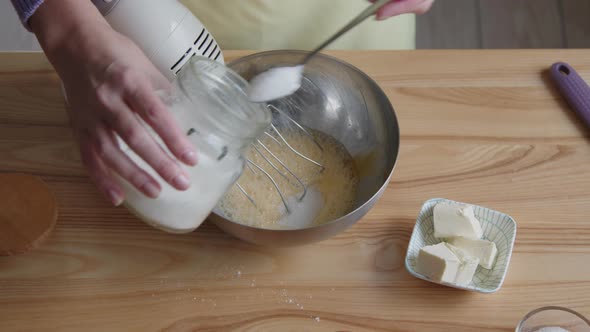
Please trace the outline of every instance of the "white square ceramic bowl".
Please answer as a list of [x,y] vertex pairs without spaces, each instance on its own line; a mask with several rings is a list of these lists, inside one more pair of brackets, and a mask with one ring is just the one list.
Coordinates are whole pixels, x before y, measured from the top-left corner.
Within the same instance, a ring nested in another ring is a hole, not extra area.
[[492,241],[496,244],[498,251],[498,255],[495,264],[491,270],[485,269],[480,266],[478,267],[471,283],[466,286],[461,286],[453,284],[436,282],[420,274],[415,271],[416,259],[421,248],[428,245],[433,245],[443,241],[434,237],[433,214],[433,209],[436,204],[443,201],[458,203],[458,202],[440,198],[436,198],[426,201],[423,205],[414,228],[409,244],[405,262],[405,266],[409,273],[418,278],[435,283],[456,288],[484,293],[492,293],[498,291],[501,287],[504,281],[508,268],[516,235],[516,223],[513,218],[506,214],[483,207],[467,203],[462,203],[473,206],[475,215],[480,220],[483,232],[483,239]]

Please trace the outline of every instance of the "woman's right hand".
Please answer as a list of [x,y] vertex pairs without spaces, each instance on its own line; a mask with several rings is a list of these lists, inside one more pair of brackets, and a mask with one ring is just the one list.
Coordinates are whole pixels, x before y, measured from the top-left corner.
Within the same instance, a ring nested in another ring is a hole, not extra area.
[[[392,0],[384,6],[377,12],[376,17],[378,20],[382,20],[399,15],[404,14],[423,14],[427,12],[431,8],[434,3],[434,0]],[[375,0],[369,0],[373,2]]]
[[30,21],[32,29],[36,34],[46,54],[64,83],[70,107],[69,114],[74,133],[79,143],[82,160],[99,190],[115,205],[121,204],[124,199],[124,193],[114,176],[113,172],[119,175],[149,197],[156,198],[161,190],[160,184],[144,170],[140,168],[121,151],[115,139],[115,133],[167,182],[178,190],[186,190],[190,185],[189,177],[175,160],[161,148],[138,121],[137,115],[153,128],[176,158],[189,165],[196,165],[196,152],[163,103],[154,91],[170,84],[134,43],[111,28],[90,1],[68,0],[52,1],[42,4]]

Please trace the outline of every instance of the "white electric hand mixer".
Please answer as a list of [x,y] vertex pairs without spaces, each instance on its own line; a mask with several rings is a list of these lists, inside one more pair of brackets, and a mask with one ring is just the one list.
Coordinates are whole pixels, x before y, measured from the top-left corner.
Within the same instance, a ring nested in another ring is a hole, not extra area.
[[[183,67],[195,55],[204,57],[224,63],[223,53],[214,38],[199,20],[184,6],[176,0],[92,0],[108,22],[115,30],[133,40],[143,51],[152,62],[168,79],[173,80]],[[301,187],[300,200],[304,197],[307,191],[306,185],[259,139],[253,146],[255,152],[283,177],[292,176],[294,184]],[[318,162],[307,157],[295,149],[287,141],[275,125],[271,125],[269,130],[264,134],[282,147],[286,147],[298,156],[316,165],[322,171],[324,167]],[[271,174],[258,165],[249,160],[246,165],[253,172],[260,171],[270,180],[280,196],[286,211],[290,212],[286,198]],[[314,137],[302,126],[279,109],[269,105],[270,110],[275,114],[285,118],[296,128],[312,139],[318,147],[322,148]],[[256,206],[256,203],[240,184],[236,183],[241,192]]]
[[92,0],[113,29],[126,36],[136,43],[159,70],[171,80],[172,80],[192,55],[200,55],[224,63],[223,54],[216,41],[199,20],[184,6],[176,0]]

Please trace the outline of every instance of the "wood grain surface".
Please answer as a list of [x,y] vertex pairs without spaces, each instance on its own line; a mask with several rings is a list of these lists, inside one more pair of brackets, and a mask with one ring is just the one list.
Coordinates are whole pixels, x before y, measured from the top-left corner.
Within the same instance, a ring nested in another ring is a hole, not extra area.
[[[148,227],[121,208],[110,208],[94,189],[82,167],[68,126],[57,78],[40,55],[0,54],[0,172],[28,172],[41,175],[58,197],[60,214],[54,234],[40,247],[24,256],[0,258],[0,331],[383,331],[513,331],[520,318],[532,309],[546,305],[564,305],[590,317],[590,131],[581,126],[543,73],[556,60],[569,62],[590,82],[590,51],[577,50],[490,51],[331,52],[358,67],[375,79],[388,95],[399,118],[402,134],[401,153],[393,179],[383,198],[365,218],[345,233],[318,244],[288,249],[265,249],[238,241],[208,223],[190,235],[170,235]],[[503,288],[496,294],[477,294],[434,285],[411,277],[405,270],[403,263],[410,234],[422,202],[432,197],[443,197],[483,205],[513,215],[519,226],[511,265]],[[228,52],[230,60],[247,52]]]

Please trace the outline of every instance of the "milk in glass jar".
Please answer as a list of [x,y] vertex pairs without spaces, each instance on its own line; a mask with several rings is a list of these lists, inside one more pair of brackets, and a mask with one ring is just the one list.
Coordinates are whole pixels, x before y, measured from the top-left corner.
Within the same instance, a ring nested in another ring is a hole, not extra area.
[[[193,167],[178,163],[190,174],[191,187],[185,191],[180,191],[172,187],[161,178],[151,167],[119,139],[122,150],[139,166],[161,183],[162,191],[157,199],[149,199],[124,179],[118,178],[125,192],[125,206],[131,211],[147,223],[159,229],[173,233],[185,233],[193,231],[204,221],[225,193],[241,175],[244,165],[243,155],[245,148],[261,135],[271,122],[270,112],[264,104],[254,103],[249,100],[247,94],[248,83],[232,70],[220,63],[204,58],[195,56],[183,69],[173,83],[172,89],[160,94],[179,125],[194,145],[197,152],[198,164]],[[172,155],[160,138],[148,125],[142,123],[167,154]]]

